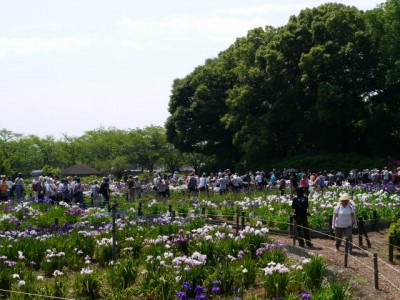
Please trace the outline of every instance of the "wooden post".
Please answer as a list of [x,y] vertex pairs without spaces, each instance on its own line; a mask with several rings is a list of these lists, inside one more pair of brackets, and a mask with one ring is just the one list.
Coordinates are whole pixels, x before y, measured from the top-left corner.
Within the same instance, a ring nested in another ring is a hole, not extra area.
[[333,226],[332,227],[333,223],[333,215],[330,215],[329,218],[329,232],[331,236],[334,236],[335,235],[334,232],[332,228]]
[[362,219],[360,216],[358,219],[358,241],[359,247],[362,247],[363,245],[362,230]]
[[296,245],[297,233],[297,225],[295,220],[294,217],[292,222],[293,232],[293,243],[294,247]]
[[58,218],[55,218],[54,221],[54,223],[57,227],[58,225]]
[[345,239],[345,256],[344,267],[346,267],[347,269],[348,265],[348,257],[349,241],[347,237]]
[[168,210],[171,215],[172,210],[172,206],[171,203],[168,207]]
[[112,253],[113,259],[115,262],[116,258],[116,223],[115,225],[116,209],[117,203],[113,203],[112,206]]
[[391,235],[389,237],[389,262],[393,264],[394,252],[394,237],[395,236]]
[[245,211],[241,212],[241,223],[243,230],[245,227],[245,212],[243,212]]
[[377,253],[375,253],[373,254],[374,258],[374,275],[375,289],[379,289],[379,280],[378,263],[378,257]]
[[139,202],[138,211],[138,216],[142,216],[142,205],[143,205],[142,201]]
[[175,219],[175,211],[172,211],[171,214],[171,220],[174,221]]
[[293,237],[294,233],[293,222],[293,216],[290,216],[289,221],[290,226],[289,227],[289,236],[292,237]]
[[239,229],[239,212],[237,212],[236,217],[236,235],[238,235]]

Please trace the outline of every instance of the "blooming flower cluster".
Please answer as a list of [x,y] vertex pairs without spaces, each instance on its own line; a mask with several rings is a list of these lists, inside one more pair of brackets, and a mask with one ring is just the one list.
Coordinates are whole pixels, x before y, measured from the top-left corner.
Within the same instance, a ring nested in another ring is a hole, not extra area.
[[250,226],[246,226],[244,229],[239,232],[239,236],[240,238],[244,238],[248,235],[262,236],[266,236],[266,235],[269,231],[269,229],[264,227],[265,228],[257,229],[255,228]]
[[[208,290],[207,288],[204,288],[200,285],[195,285],[197,286],[193,289],[191,284],[187,281],[183,279],[182,285],[184,290],[177,293],[177,299],[184,300],[194,299],[188,295],[190,295],[194,294],[194,298],[196,300],[203,300],[207,299],[206,294]],[[216,288],[218,287],[219,289],[219,280],[217,285],[217,283],[214,284],[214,288],[213,289],[215,288],[214,294],[217,294],[216,290],[220,291],[221,290]],[[215,281],[213,282],[218,282],[216,281]]]
[[101,238],[103,239],[99,240],[96,241],[97,245],[107,247],[107,246],[111,246],[113,242],[113,239],[112,238],[106,239],[108,238]]
[[61,276],[65,274],[64,273],[58,270],[55,270],[52,275],[55,277]]
[[80,274],[92,274],[93,272],[93,270],[89,268],[82,268],[80,272]]
[[65,257],[65,252],[57,252],[56,249],[47,249],[46,252],[46,256],[49,261],[51,258],[58,257]]
[[194,267],[205,265],[206,263],[207,256],[202,254],[198,252],[194,252],[190,257],[184,256],[180,256],[173,259],[172,262],[175,268],[180,268],[183,264],[184,266],[184,270],[187,271]]
[[75,205],[71,207],[66,210],[65,209],[65,214],[68,215],[78,215],[82,216],[85,215],[85,210],[80,208],[80,207]]
[[269,275],[275,273],[273,272],[282,273],[287,273],[290,271],[289,268],[284,265],[279,263],[277,265],[275,262],[271,262],[267,264],[269,265],[261,270],[263,270],[265,275]]
[[263,254],[264,252],[276,249],[279,249],[286,253],[287,251],[285,244],[281,243],[265,243],[264,242],[263,247],[257,249],[256,251],[256,255],[259,256]]

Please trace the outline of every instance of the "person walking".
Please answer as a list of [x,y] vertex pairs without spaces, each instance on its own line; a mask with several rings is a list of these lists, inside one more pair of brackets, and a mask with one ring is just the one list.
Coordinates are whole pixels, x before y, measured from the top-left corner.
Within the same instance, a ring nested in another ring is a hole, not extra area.
[[24,181],[21,173],[18,173],[17,178],[15,180],[14,184],[17,200],[22,200],[24,189]]
[[339,205],[335,208],[333,218],[332,227],[335,232],[335,247],[338,251],[342,242],[343,236],[348,239],[349,243],[348,253],[352,255],[352,231],[353,225],[356,229],[357,225],[355,215],[355,209],[353,205],[349,203],[351,199],[350,194],[345,193],[340,196],[339,201],[340,201]]
[[281,177],[278,183],[278,186],[280,191],[280,195],[283,196],[284,196],[286,187],[286,180],[282,177]]
[[0,181],[0,201],[8,201],[8,196],[9,192],[8,191],[8,187],[6,175],[2,175]]
[[293,198],[292,203],[292,208],[296,211],[293,217],[296,222],[298,241],[300,247],[304,247],[306,243],[308,247],[313,247],[310,237],[308,225],[308,198],[304,194],[304,189],[301,187],[297,187],[296,192],[297,196]]
[[99,203],[100,196],[99,189],[100,191],[100,186],[98,185],[98,181],[96,180],[95,179],[94,184],[91,188],[92,191],[91,196],[92,194],[91,200],[91,204],[93,207],[97,207]]
[[136,194],[135,192],[136,188],[135,183],[133,177],[133,175],[129,175],[127,180],[126,183],[128,195],[128,201],[129,203],[133,203],[135,199]]
[[[133,178],[135,186],[135,195],[136,199],[140,199],[141,198],[142,186],[138,176],[134,176]],[[169,191],[169,186],[168,188],[168,193]]]
[[109,183],[110,179],[107,177],[103,177],[103,180],[101,184],[99,189],[99,193],[101,194],[103,198],[103,202],[102,206],[107,205],[109,204],[110,200],[110,187]]

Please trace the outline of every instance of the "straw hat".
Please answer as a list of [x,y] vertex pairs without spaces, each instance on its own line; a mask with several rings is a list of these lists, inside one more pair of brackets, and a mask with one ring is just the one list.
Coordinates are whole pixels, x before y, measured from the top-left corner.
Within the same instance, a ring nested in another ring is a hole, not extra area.
[[351,196],[347,193],[345,193],[341,195],[339,199],[341,201],[346,201],[351,200]]

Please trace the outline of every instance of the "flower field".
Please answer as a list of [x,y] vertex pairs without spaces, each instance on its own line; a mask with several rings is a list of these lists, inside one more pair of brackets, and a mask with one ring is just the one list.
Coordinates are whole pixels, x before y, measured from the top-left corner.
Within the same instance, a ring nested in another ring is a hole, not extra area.
[[[124,195],[116,195],[112,200],[118,203],[115,222],[108,208],[88,207],[84,204],[72,206],[65,203],[5,202],[0,204],[0,294],[5,299],[42,299],[47,296],[69,299],[329,299],[333,294],[342,299],[349,297],[347,287],[324,278],[324,258],[317,256],[295,259],[288,255],[285,245],[274,242],[269,229],[288,229],[289,216],[292,212],[290,196],[279,196],[276,190],[234,194],[190,196],[184,192],[173,191],[168,199],[157,198],[150,194],[141,199],[142,204],[139,210],[139,203],[127,203]],[[310,227],[316,229],[326,229],[339,195],[344,192],[352,193],[357,215],[368,221],[376,216],[387,222],[398,219],[400,212],[400,197],[397,193],[363,186],[357,187],[344,186],[330,188],[310,198]],[[245,222],[245,227],[236,228],[236,216],[243,214]]]

